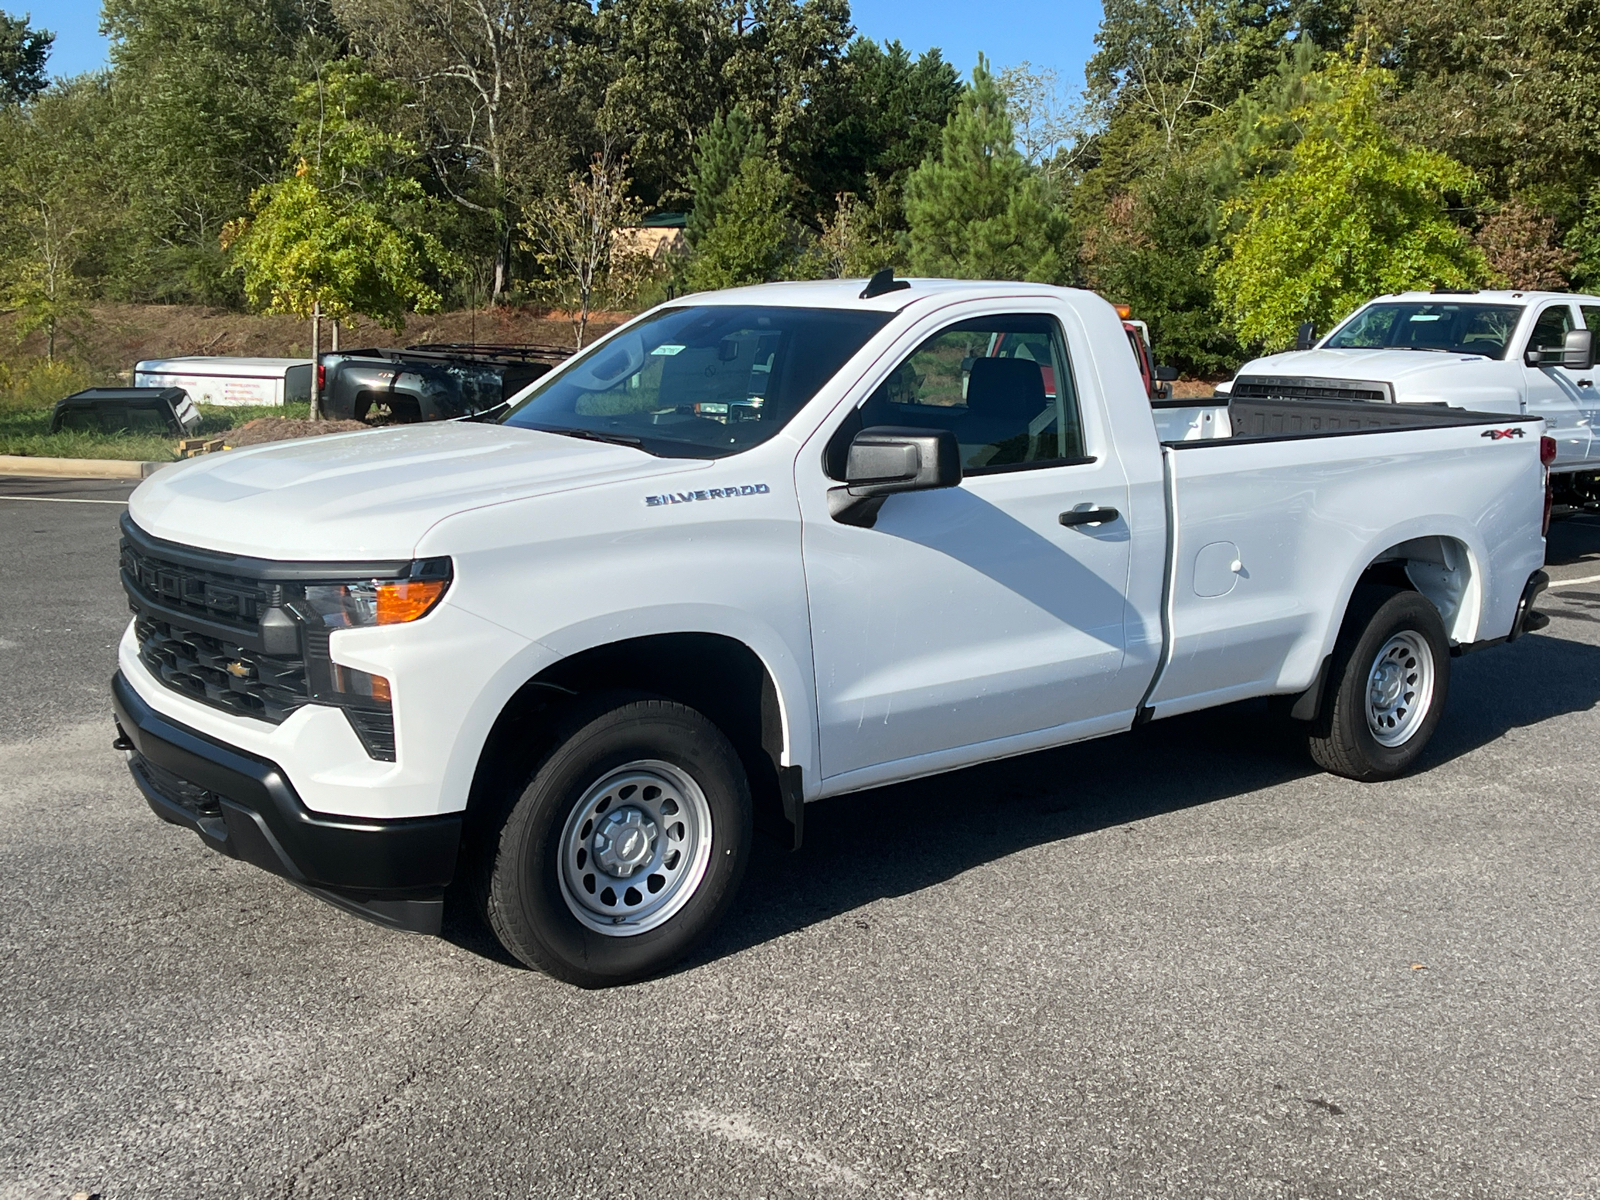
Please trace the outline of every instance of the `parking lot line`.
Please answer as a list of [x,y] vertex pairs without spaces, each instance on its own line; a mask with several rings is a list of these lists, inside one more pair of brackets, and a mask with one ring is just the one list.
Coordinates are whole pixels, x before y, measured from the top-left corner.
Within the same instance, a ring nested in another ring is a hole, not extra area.
[[1585,577],[1572,579],[1553,581],[1547,586],[1551,589],[1600,582],[1600,575],[1592,575]]
[[50,497],[26,496],[0,496],[0,500],[37,502],[103,504],[126,505],[127,501],[123,500],[114,500]]

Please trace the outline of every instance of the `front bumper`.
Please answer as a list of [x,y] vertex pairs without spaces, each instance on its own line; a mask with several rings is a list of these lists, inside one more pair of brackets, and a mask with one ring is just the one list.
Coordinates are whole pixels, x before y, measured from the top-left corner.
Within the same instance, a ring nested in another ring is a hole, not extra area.
[[120,671],[111,681],[120,744],[129,750],[132,776],[158,817],[195,831],[210,848],[270,871],[344,909],[387,926],[425,933],[439,932],[444,890],[454,876],[462,823],[462,813],[388,820],[318,815],[306,808],[278,764],[229,746],[159,714],[137,694]]

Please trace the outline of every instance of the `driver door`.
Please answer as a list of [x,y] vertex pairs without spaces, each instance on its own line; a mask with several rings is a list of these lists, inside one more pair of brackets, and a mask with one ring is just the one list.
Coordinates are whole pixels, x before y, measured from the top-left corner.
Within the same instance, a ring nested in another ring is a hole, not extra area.
[[[936,333],[895,366],[828,442],[827,472],[805,505],[804,545],[817,686],[822,776],[862,786],[906,773],[906,762],[931,770],[993,755],[993,745],[1010,739],[1015,751],[1126,727],[1139,696],[1122,670],[1129,539],[1126,477],[1097,423],[1086,430],[1062,330],[1055,318],[1036,313],[966,319]],[[869,529],[827,517],[824,494],[841,479],[850,439],[861,428],[883,425],[952,430],[960,446],[965,478],[959,487],[889,496]],[[1060,522],[1067,511],[1090,508],[1116,512],[1097,524]]]

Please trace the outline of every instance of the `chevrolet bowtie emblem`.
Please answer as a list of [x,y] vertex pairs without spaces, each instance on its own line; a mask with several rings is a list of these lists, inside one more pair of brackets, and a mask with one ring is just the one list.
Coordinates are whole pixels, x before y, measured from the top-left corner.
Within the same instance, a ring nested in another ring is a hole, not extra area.
[[243,661],[234,661],[226,664],[226,669],[233,677],[242,679],[247,677],[250,673],[250,669]]

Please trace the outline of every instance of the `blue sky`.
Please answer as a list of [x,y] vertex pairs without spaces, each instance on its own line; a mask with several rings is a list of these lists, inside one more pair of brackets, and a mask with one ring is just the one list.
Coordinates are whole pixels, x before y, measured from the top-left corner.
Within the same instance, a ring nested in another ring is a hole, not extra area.
[[[883,42],[897,37],[910,51],[919,52],[935,45],[966,75],[982,50],[997,68],[1028,60],[1038,67],[1054,67],[1069,91],[1081,86],[1083,66],[1093,51],[1093,36],[1101,15],[1100,0],[991,0],[987,3],[951,0],[853,0],[852,9],[859,32]],[[36,0],[30,7],[36,23],[58,33],[49,68],[53,75],[71,75],[105,65],[107,43],[98,35],[99,0]],[[10,3],[5,10],[16,16],[30,9]]]

